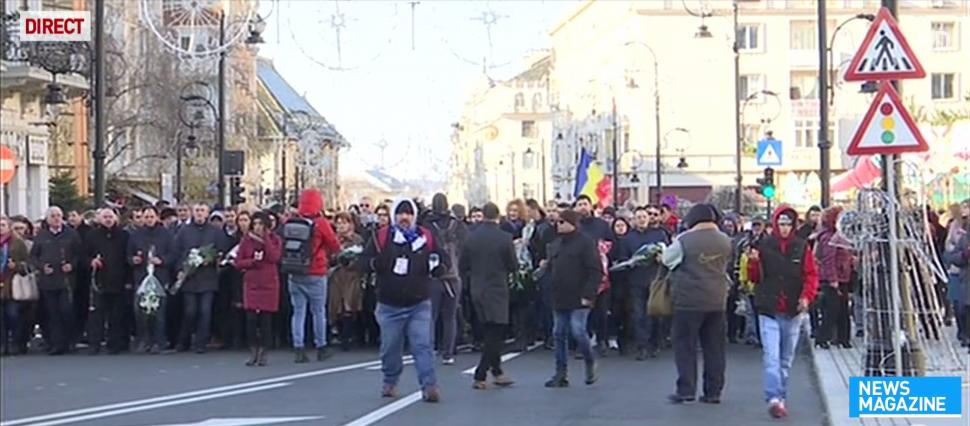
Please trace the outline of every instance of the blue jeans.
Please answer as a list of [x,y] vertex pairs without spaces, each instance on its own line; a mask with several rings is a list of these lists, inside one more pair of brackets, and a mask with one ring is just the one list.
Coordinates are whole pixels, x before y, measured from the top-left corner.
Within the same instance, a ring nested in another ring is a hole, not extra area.
[[792,317],[781,314],[776,314],[772,317],[759,315],[760,323],[761,341],[763,348],[763,375],[765,400],[770,401],[774,399],[785,400],[787,396],[787,383],[789,372],[793,362],[802,327],[807,315],[803,313]]
[[189,344],[191,335],[194,333],[194,340],[191,341],[191,345],[195,350],[205,349],[210,337],[213,302],[215,294],[215,292],[210,291],[195,293],[187,293],[183,292],[183,302],[184,314],[179,342],[183,344]]
[[563,373],[567,372],[568,349],[569,338],[570,334],[577,343],[578,350],[583,354],[585,360],[590,361],[594,359],[587,331],[587,320],[590,311],[589,307],[580,309],[554,310],[554,332],[556,372]]
[[406,308],[377,303],[376,316],[381,332],[380,356],[382,365],[383,381],[385,385],[396,386],[403,369],[403,362],[402,355],[405,339],[407,339],[417,372],[420,385],[424,389],[436,386],[436,376],[434,368],[434,356],[432,347],[431,328],[432,308],[430,299]]
[[631,286],[632,316],[634,334],[634,338],[638,349],[642,349],[659,350],[664,333],[662,327],[664,317],[653,317],[647,315],[646,308],[649,298],[649,287],[638,285]]
[[305,345],[305,339],[304,335],[306,323],[307,308],[309,305],[309,310],[312,317],[312,325],[315,348],[322,348],[326,346],[327,320],[327,307],[328,281],[326,276],[308,276],[290,275],[288,283],[292,307],[291,330],[294,349],[302,349]]

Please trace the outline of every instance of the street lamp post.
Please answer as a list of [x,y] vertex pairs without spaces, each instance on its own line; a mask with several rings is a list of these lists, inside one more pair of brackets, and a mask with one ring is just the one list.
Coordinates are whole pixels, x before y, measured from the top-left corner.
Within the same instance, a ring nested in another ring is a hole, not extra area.
[[[225,77],[226,58],[227,50],[223,50],[219,52],[218,73],[218,122],[217,143],[218,179],[217,183],[218,187],[218,203],[227,206],[229,205],[226,188],[225,173],[225,134],[226,130],[225,115],[226,108],[225,91]],[[219,44],[224,46],[225,40],[225,12],[220,10],[220,21]]]
[[654,68],[654,103],[655,108],[654,112],[655,126],[655,140],[656,144],[655,153],[656,181],[656,203],[659,205],[662,199],[662,180],[661,141],[660,116],[659,68],[658,59],[654,50],[648,44],[641,42],[632,41],[626,43],[628,46],[632,44],[637,44],[646,48],[652,56]]
[[104,203],[106,190],[105,171],[105,162],[106,158],[104,138],[106,125],[105,106],[106,102],[105,59],[105,0],[96,0],[95,19],[96,24],[95,41],[95,91],[94,95],[95,115],[95,129],[93,155],[94,189],[94,199],[95,207],[99,208]]

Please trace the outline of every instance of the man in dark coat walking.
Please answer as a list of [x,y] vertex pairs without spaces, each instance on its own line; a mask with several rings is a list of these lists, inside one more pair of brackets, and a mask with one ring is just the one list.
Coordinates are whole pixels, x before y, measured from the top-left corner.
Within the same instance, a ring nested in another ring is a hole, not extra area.
[[46,225],[36,237],[30,252],[30,262],[35,269],[39,271],[37,282],[48,321],[45,331],[49,331],[50,355],[60,355],[69,351],[73,340],[74,320],[72,312],[72,295],[75,290],[76,271],[82,252],[82,244],[77,232],[64,224],[63,212],[58,206],[49,207],[46,217]]
[[499,209],[494,203],[488,202],[483,208],[484,222],[471,233],[463,246],[459,262],[462,275],[469,277],[470,281],[468,286],[474,310],[480,322],[484,324],[484,345],[479,363],[474,375],[473,389],[485,389],[487,374],[490,370],[495,378],[495,385],[504,387],[513,384],[512,380],[503,374],[501,367],[501,351],[506,330],[509,320],[509,275],[516,271],[517,261],[511,234],[503,231],[499,228]]
[[590,385],[596,382],[596,364],[587,332],[587,318],[596,298],[597,290],[603,278],[603,269],[596,241],[579,231],[581,214],[574,210],[568,210],[561,213],[557,228],[560,238],[550,248],[548,261],[552,276],[552,297],[554,312],[554,329],[556,372],[552,379],[545,384],[546,387],[568,387],[567,363],[568,357],[568,338],[570,334],[577,343],[578,349],[584,356],[586,369],[586,384]]
[[126,286],[130,285],[128,264],[126,257],[129,234],[119,226],[117,214],[112,209],[104,208],[99,211],[99,225],[87,234],[85,241],[85,263],[90,265],[93,276],[92,291],[94,310],[88,319],[88,335],[91,355],[99,353],[106,324],[108,330],[106,347],[109,354],[115,354],[128,349],[128,334],[124,322],[126,305]]
[[[192,274],[186,277],[180,291],[183,296],[184,312],[177,349],[181,351],[188,350],[189,338],[194,334],[195,339],[192,345],[197,353],[204,353],[210,336],[212,307],[215,293],[218,289],[217,259],[213,259],[196,268]],[[209,209],[207,205],[199,203],[192,208],[193,220],[179,230],[175,240],[176,251],[179,256],[177,270],[179,276],[184,276],[188,273],[182,268],[192,249],[202,249],[208,247],[215,250],[220,238],[220,230],[208,223]]]

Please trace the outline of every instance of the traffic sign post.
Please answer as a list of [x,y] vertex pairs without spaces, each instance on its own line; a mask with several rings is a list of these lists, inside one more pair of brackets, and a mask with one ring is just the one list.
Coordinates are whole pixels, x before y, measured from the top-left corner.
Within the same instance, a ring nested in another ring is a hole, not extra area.
[[925,71],[900,30],[898,24],[888,9],[884,7],[880,11],[871,25],[865,39],[851,61],[845,77],[846,81],[892,80],[901,79],[917,79],[926,77]]
[[883,81],[868,111],[859,125],[847,150],[848,155],[887,154],[896,154],[908,152],[923,152],[928,151],[929,147],[911,116],[901,101],[899,95],[889,82]]
[[0,215],[6,215],[6,185],[13,179],[16,169],[16,159],[12,150],[6,146],[0,146]]
[[756,156],[757,165],[762,167],[781,166],[783,162],[783,150],[782,141],[770,137],[759,141],[758,142]]

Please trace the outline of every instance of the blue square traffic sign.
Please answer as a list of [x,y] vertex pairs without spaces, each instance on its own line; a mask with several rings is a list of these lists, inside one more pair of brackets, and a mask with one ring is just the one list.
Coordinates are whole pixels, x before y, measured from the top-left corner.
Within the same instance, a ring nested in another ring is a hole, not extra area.
[[757,166],[781,166],[783,162],[783,156],[782,141],[776,139],[770,138],[768,139],[763,139],[758,142],[756,154]]

